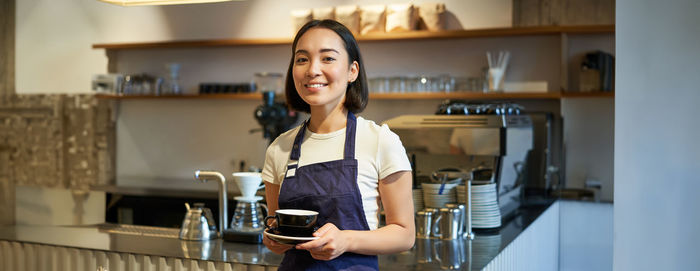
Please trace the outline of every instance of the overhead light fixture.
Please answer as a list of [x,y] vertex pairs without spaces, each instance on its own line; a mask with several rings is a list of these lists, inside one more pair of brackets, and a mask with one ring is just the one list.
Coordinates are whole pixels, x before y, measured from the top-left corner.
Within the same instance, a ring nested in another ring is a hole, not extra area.
[[[135,6],[158,5],[171,5],[188,4],[209,3],[218,2],[235,1],[233,0],[98,0],[103,2],[123,6]],[[235,0],[238,1],[242,0]]]

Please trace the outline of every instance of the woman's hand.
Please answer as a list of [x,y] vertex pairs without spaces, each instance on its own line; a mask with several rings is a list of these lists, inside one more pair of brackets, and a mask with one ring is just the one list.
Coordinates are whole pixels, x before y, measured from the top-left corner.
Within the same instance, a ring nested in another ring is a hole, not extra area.
[[[278,199],[280,186],[264,180],[265,186],[266,197],[268,209],[268,215],[275,214],[275,212],[278,208]],[[294,246],[290,245],[282,244],[268,238],[266,234],[263,237],[263,244],[269,249],[273,252],[277,254],[281,254],[292,248]],[[273,222],[271,226],[276,226],[275,222]]]
[[293,245],[282,244],[268,238],[266,234],[263,237],[263,244],[270,250],[274,253],[278,254],[282,254],[293,247]]
[[331,260],[336,258],[348,250],[350,243],[348,232],[339,230],[333,223],[327,223],[316,231],[313,235],[320,238],[315,240],[296,245],[296,249],[308,250],[313,258],[319,260]]

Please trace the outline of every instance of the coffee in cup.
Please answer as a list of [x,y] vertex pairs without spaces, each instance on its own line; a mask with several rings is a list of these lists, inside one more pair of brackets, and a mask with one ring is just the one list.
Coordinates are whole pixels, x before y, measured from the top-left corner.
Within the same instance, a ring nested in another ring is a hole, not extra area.
[[[267,216],[264,221],[265,222],[265,226],[271,233],[285,236],[300,237],[310,237],[317,229],[317,218],[318,212],[309,210],[291,209],[280,209],[275,211],[275,216]],[[273,218],[276,222],[276,226],[271,226],[267,221]]]

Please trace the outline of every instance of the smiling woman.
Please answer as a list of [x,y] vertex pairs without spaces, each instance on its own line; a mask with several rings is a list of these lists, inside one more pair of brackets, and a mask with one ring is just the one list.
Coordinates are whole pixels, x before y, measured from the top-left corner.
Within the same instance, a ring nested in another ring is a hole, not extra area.
[[[310,21],[299,30],[292,46],[292,56],[287,75],[286,92],[288,105],[295,110],[308,112],[312,115],[304,124],[281,135],[268,147],[262,176],[266,183],[267,200],[270,214],[279,209],[300,209],[318,212],[317,223],[321,227],[310,236],[307,242],[291,245],[267,234],[263,241],[272,252],[286,254],[279,270],[378,270],[377,255],[400,252],[412,248],[414,240],[413,204],[411,194],[411,168],[401,141],[386,125],[380,126],[355,114],[360,112],[367,106],[368,92],[363,63],[356,40],[346,27],[332,20]],[[386,226],[379,228],[379,199],[386,215]],[[360,137],[363,144],[357,144]]]

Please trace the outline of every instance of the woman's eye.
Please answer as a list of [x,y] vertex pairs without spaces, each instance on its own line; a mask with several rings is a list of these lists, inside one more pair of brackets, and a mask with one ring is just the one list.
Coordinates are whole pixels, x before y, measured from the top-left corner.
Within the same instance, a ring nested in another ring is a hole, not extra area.
[[323,61],[327,62],[331,62],[335,60],[335,58],[331,57],[325,57],[324,56]]
[[295,62],[298,63],[303,63],[307,61],[307,59],[305,58],[300,57],[296,59]]

